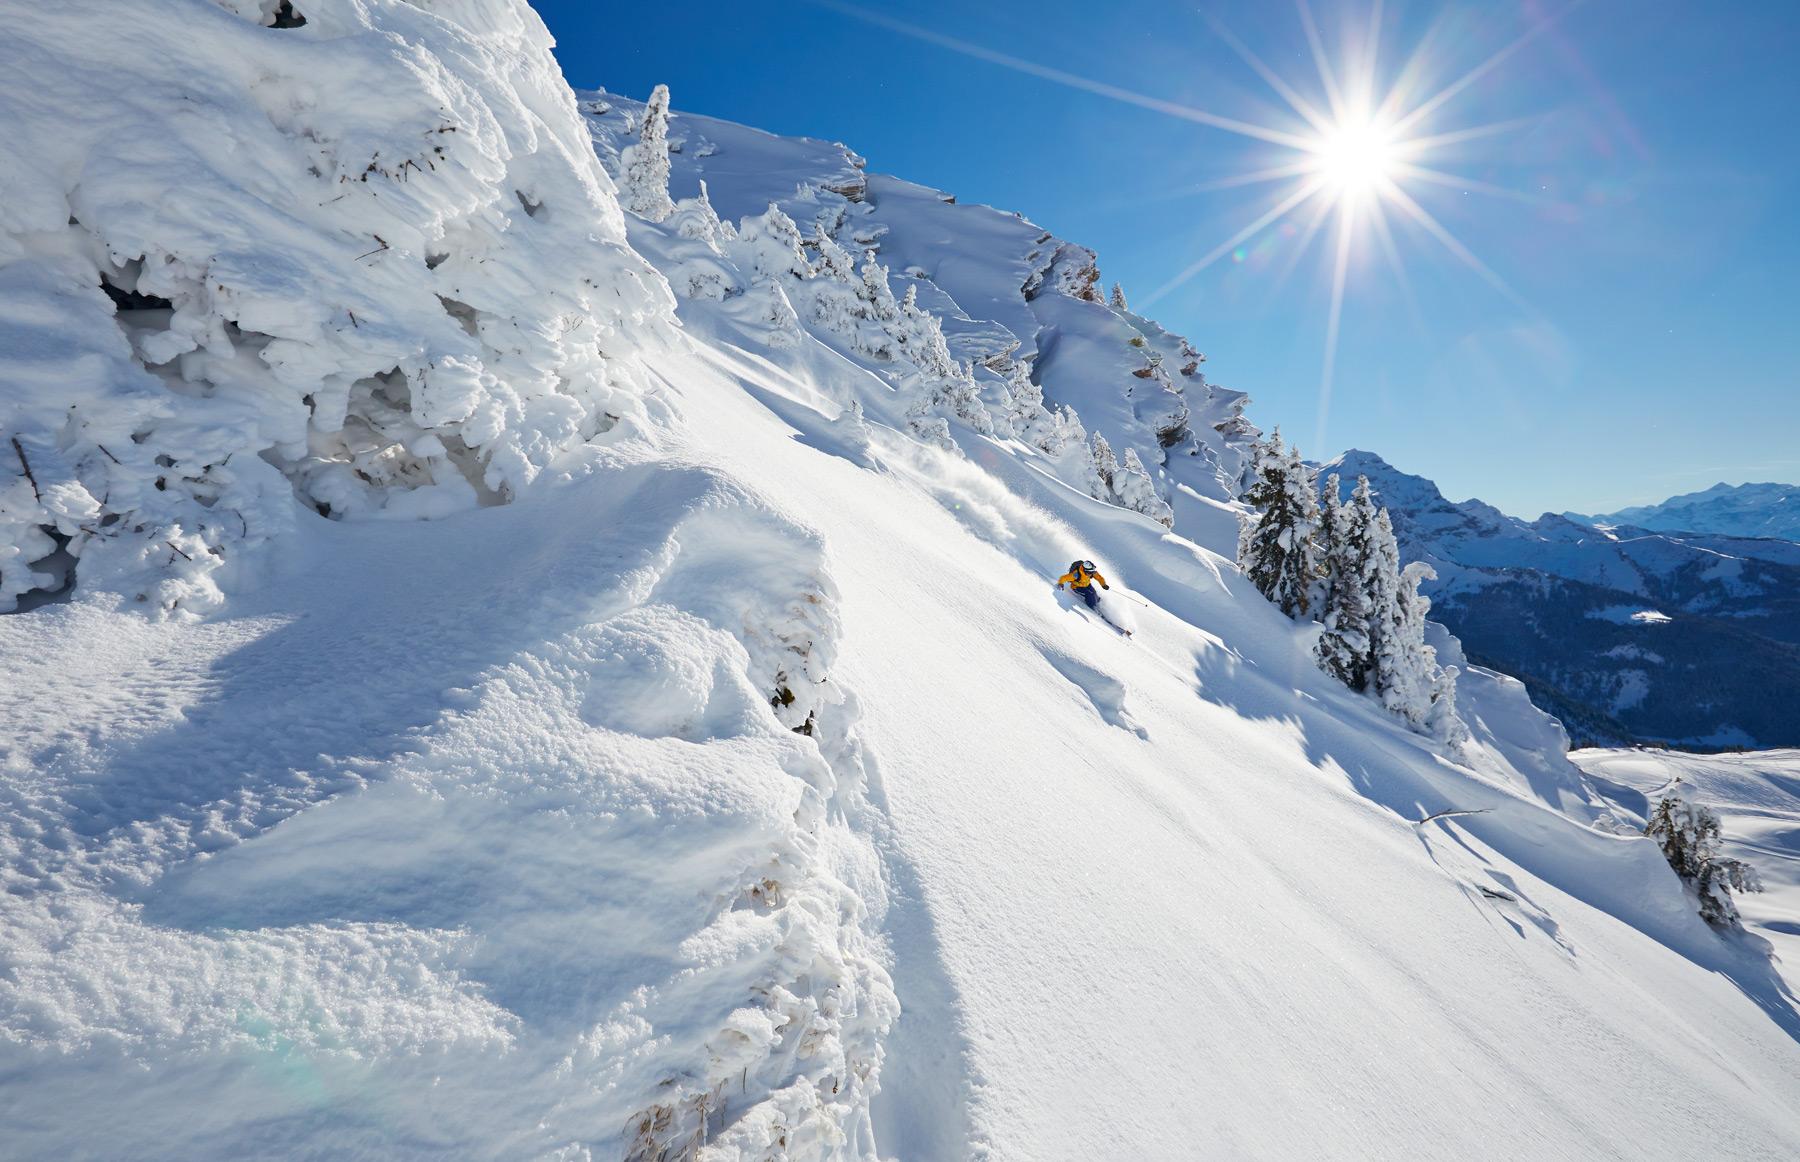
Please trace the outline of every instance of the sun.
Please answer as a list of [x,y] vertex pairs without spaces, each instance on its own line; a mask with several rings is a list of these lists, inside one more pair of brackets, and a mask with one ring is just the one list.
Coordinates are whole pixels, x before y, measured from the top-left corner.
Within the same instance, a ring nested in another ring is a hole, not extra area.
[[1352,115],[1318,134],[1307,150],[1310,155],[1308,167],[1324,184],[1326,191],[1340,199],[1359,201],[1380,193],[1400,176],[1404,149],[1392,127],[1366,115]]

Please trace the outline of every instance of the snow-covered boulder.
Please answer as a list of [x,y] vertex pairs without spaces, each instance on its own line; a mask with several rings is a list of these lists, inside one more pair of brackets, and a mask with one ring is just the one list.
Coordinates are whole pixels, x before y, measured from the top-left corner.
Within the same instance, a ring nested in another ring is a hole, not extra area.
[[613,185],[593,153],[540,21],[524,2],[419,4],[310,0],[296,8],[254,0],[23,0],[8,7],[0,62],[0,431],[6,432],[0,488],[0,611],[28,592],[73,582],[84,592],[115,591],[157,610],[203,610],[219,602],[222,574],[302,516],[430,516],[514,497],[566,450],[642,413],[632,352],[637,333],[669,311],[664,282],[629,251]]

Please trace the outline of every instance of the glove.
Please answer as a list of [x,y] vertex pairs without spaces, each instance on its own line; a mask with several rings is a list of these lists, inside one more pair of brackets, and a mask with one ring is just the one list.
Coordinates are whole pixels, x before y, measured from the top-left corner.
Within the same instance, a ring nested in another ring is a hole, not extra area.
[[1055,588],[1060,591],[1065,587],[1063,583],[1058,583]]
[[1104,584],[1103,582],[1102,587],[1104,589],[1110,591],[1110,585]]

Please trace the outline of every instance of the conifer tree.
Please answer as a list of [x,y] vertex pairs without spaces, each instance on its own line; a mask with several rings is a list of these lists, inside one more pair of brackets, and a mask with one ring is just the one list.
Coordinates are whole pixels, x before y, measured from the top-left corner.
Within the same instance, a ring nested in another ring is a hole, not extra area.
[[1319,615],[1324,627],[1315,652],[1322,669],[1358,692],[1367,687],[1371,667],[1369,594],[1365,581],[1365,567],[1370,545],[1372,504],[1365,477],[1348,505],[1340,502],[1340,478],[1334,474],[1327,481],[1321,509],[1320,536],[1325,575]]
[[1267,441],[1260,438],[1253,439],[1245,454],[1238,484],[1238,498],[1247,502],[1250,491],[1259,485],[1266,461],[1272,457],[1281,457],[1283,448],[1279,426]]
[[1155,485],[1134,448],[1126,447],[1123,461],[1113,480],[1116,502],[1121,506],[1148,515],[1166,528],[1173,526],[1173,509],[1157,491]]
[[814,222],[813,233],[804,240],[805,249],[815,252],[818,256],[813,265],[814,273],[848,284],[855,282],[858,278],[853,257],[825,229],[822,223]]
[[1023,440],[1052,455],[1060,452],[1065,445],[1064,433],[1056,415],[1046,407],[1042,388],[1031,380],[1029,364],[1023,360],[1013,360],[1004,390],[1006,422],[1015,438]]
[[1246,501],[1260,512],[1245,522],[1240,538],[1238,565],[1259,591],[1290,617],[1305,617],[1313,608],[1313,591],[1320,572],[1319,549],[1315,539],[1320,516],[1313,472],[1303,462],[1296,447],[1281,451],[1278,432],[1273,442],[1262,449],[1258,478],[1245,495]]
[[1706,807],[1689,801],[1681,794],[1679,784],[1665,793],[1650,815],[1644,832],[1657,841],[1673,871],[1697,894],[1700,916],[1712,925],[1728,928],[1736,925],[1740,916],[1730,891],[1755,892],[1764,890],[1759,875],[1750,864],[1721,855],[1722,827],[1718,816]]
[[772,202],[762,215],[743,217],[730,245],[741,266],[746,264],[752,273],[751,302],[760,305],[768,327],[767,340],[773,346],[787,348],[798,345],[803,337],[797,312],[788,296],[787,289],[810,277],[813,272],[804,250],[802,237],[796,224]]
[[1343,536],[1344,509],[1341,498],[1340,478],[1332,473],[1320,490],[1319,520],[1315,538],[1318,545],[1320,560],[1320,575],[1315,587],[1315,607],[1322,622],[1336,582],[1337,572],[1334,568],[1334,550]]
[[810,278],[814,271],[806,256],[802,235],[793,220],[774,203],[770,203],[767,210],[761,215],[742,219],[738,232],[739,240],[749,252],[752,269],[757,276],[781,281]]
[[1119,283],[1115,282],[1111,287],[1110,305],[1113,310],[1124,313],[1129,311],[1125,295]]
[[[902,314],[900,307],[892,292],[887,268],[877,263],[874,250],[866,250],[860,276],[861,280],[859,297],[865,305],[864,317],[883,322],[892,322],[899,319]],[[916,318],[925,313],[914,311],[912,317]]]
[[[1395,681],[1400,668],[1398,619],[1401,582],[1399,553],[1390,518],[1385,508],[1376,509],[1371,498],[1366,498],[1373,516],[1369,526],[1368,547],[1362,565],[1363,584],[1369,607],[1369,684],[1379,696],[1385,687]],[[1359,492],[1363,487],[1363,481],[1359,479]]]
[[1456,682],[1460,672],[1455,666],[1439,667],[1433,677],[1430,706],[1424,726],[1426,731],[1453,752],[1460,752],[1469,735],[1468,728],[1456,712]]
[[625,209],[652,222],[662,222],[675,208],[669,194],[670,163],[667,136],[670,94],[667,86],[659,84],[654,89],[645,107],[638,141],[622,151],[624,199]]
[[[1435,672],[1435,650],[1424,642],[1426,617],[1431,603],[1419,591],[1420,582],[1437,576],[1428,563],[1414,562],[1402,569],[1391,609],[1378,609],[1385,622],[1377,653],[1377,691],[1384,705],[1414,726],[1423,726],[1430,714]],[[1383,509],[1377,524],[1388,515]]]
[[1091,439],[1088,479],[1088,487],[1091,497],[1113,504],[1116,496],[1114,484],[1119,468],[1115,454],[1101,433],[1095,430]]
[[723,254],[723,244],[736,239],[736,232],[730,224],[722,221],[710,201],[707,185],[701,180],[698,196],[675,203],[672,216],[668,221],[675,234],[680,237],[702,242],[716,254]]

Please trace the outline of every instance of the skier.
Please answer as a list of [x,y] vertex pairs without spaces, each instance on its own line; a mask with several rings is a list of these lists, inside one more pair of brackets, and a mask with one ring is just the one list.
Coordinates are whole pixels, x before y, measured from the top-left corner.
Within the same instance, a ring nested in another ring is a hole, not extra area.
[[1097,582],[1100,588],[1111,589],[1104,577],[1098,573],[1092,561],[1077,560],[1072,562],[1067,573],[1058,579],[1056,588],[1060,590],[1067,584],[1072,586],[1075,592],[1081,596],[1090,610],[1098,612],[1099,596],[1093,585]]

